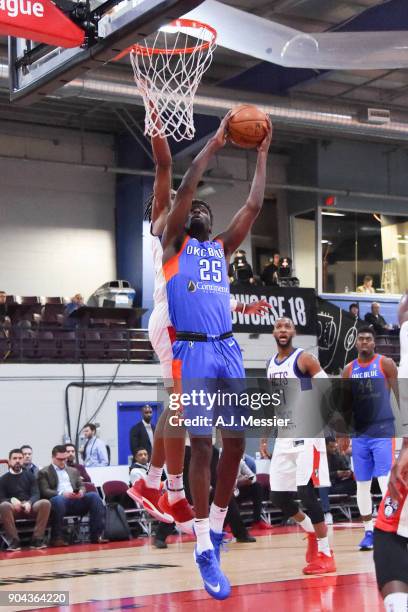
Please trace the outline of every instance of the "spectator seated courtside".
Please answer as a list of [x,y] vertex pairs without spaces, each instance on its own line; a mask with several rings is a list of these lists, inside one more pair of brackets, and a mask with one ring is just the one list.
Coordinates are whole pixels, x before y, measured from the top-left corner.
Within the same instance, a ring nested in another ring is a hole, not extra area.
[[135,451],[133,458],[133,461],[129,469],[130,471],[129,480],[130,478],[130,484],[132,485],[141,478],[143,478],[147,475],[149,464],[149,460],[148,451],[144,448],[140,448]]
[[39,470],[38,466],[36,466],[32,461],[33,453],[32,446],[25,444],[21,446],[21,451],[23,455],[23,469],[28,470],[36,477],[37,477]]
[[261,516],[263,497],[263,490],[261,484],[257,482],[256,475],[248,466],[247,461],[249,460],[242,459],[240,463],[239,468],[234,495],[238,504],[244,501],[252,500],[253,508],[252,527],[258,529],[267,530],[271,528],[271,525],[262,520]]
[[76,462],[76,449],[75,445],[71,443],[67,443],[65,446],[67,454],[67,460],[66,462],[67,466],[72,468],[77,469],[83,482],[91,483],[91,478],[88,473],[84,465],[80,464]]
[[333,519],[330,508],[329,494],[334,495],[356,495],[357,486],[351,467],[350,455],[339,451],[337,440],[329,436],[326,440],[327,455],[331,488],[320,488],[319,491],[322,507],[325,514],[325,519],[327,524],[333,524]]
[[23,452],[19,449],[12,449],[9,454],[9,469],[7,473],[0,477],[0,516],[8,543],[7,552],[13,552],[21,550],[21,544],[16,525],[15,518],[26,518],[35,515],[35,526],[30,547],[34,549],[41,549],[46,547],[44,536],[51,508],[50,502],[45,499],[41,499],[36,479],[33,473],[27,469],[23,469]]
[[67,454],[65,445],[57,445],[52,450],[52,464],[40,470],[38,477],[40,493],[43,498],[50,500],[52,509],[51,520],[51,546],[67,546],[63,538],[63,527],[64,517],[68,515],[82,515],[89,514],[90,543],[103,543],[107,541],[102,537],[105,523],[105,506],[97,493],[91,492],[87,493],[83,484],[78,470],[66,465]]

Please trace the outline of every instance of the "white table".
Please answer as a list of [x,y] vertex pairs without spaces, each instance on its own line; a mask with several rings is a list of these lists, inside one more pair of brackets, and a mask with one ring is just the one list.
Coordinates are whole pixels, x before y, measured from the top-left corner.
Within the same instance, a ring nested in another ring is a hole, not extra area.
[[93,484],[97,487],[101,487],[105,482],[115,480],[124,481],[127,485],[129,482],[129,465],[119,465],[117,466],[91,467],[87,467],[86,469],[90,477]]

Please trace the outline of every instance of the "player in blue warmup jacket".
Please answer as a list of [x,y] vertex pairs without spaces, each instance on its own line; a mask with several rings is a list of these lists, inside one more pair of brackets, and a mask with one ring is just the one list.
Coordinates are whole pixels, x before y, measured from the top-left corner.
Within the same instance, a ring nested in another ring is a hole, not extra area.
[[[273,130],[269,123],[267,136],[258,148],[258,158],[253,182],[246,203],[234,216],[226,230],[214,238],[210,238],[213,222],[211,209],[204,201],[194,200],[196,190],[212,156],[226,144],[229,113],[223,120],[215,136],[211,138],[188,170],[177,192],[173,207],[169,213],[162,240],[163,252],[163,270],[166,281],[170,319],[176,331],[176,341],[173,345],[173,380],[182,393],[197,391],[216,391],[221,381],[231,384],[232,390],[245,376],[240,348],[232,336],[228,273],[228,261],[230,256],[240,245],[250,230],[261,209],[264,197],[268,153]],[[230,594],[230,585],[219,566],[219,552],[223,537],[223,524],[245,446],[244,434],[241,427],[232,427],[235,431],[226,432],[228,425],[222,430],[223,450],[219,464],[215,497],[209,514],[210,463],[212,452],[212,426],[219,415],[228,419],[239,411],[234,406],[219,412],[204,402],[197,406],[184,407],[182,417],[189,431],[191,441],[190,486],[196,515],[194,529],[197,540],[195,558],[207,592],[216,599],[224,599]],[[186,420],[196,416],[204,417],[197,426]]]
[[[364,524],[365,534],[359,545],[361,550],[371,550],[373,546],[372,500],[370,491],[372,478],[377,477],[382,494],[386,492],[389,474],[392,467],[395,429],[390,394],[391,389],[398,398],[397,367],[392,359],[375,353],[375,335],[371,327],[359,328],[356,344],[359,357],[346,365],[342,375],[343,379],[351,379],[351,386],[345,389],[354,434],[352,445],[352,454],[354,472],[357,483],[357,503]],[[340,442],[340,450],[345,451],[349,448],[350,438],[343,438]]]

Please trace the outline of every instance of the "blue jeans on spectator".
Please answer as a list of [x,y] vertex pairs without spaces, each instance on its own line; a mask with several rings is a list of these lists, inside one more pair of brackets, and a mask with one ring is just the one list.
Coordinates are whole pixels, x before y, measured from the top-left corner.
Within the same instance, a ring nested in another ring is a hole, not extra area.
[[329,512],[330,512],[330,506],[329,497],[330,487],[320,487],[319,490],[319,495],[322,508],[322,509],[325,514]]
[[96,539],[102,534],[105,524],[105,507],[99,495],[94,492],[87,492],[82,498],[74,499],[65,498],[61,495],[55,496],[50,499],[51,505],[51,538],[54,539],[61,537],[63,528],[63,520],[66,515],[84,515],[89,513],[89,522],[90,536],[91,540]]

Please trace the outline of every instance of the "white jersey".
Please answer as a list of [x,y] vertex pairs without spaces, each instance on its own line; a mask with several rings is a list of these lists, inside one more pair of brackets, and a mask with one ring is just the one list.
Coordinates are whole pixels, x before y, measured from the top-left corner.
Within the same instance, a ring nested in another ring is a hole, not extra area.
[[163,249],[159,237],[151,235],[152,243],[153,264],[154,264],[155,277],[153,297],[154,303],[154,310],[159,310],[162,327],[165,328],[171,326],[168,310],[166,283],[163,272],[163,264],[162,260],[163,256]]
[[302,373],[299,368],[298,360],[304,349],[297,348],[285,359],[278,361],[278,352],[272,357],[267,368],[267,377],[270,381],[272,386],[271,393],[281,392],[281,404],[277,410],[277,416],[289,420],[288,425],[278,428],[278,437],[276,441],[278,448],[292,449],[296,451],[300,443],[306,439],[311,440],[315,447],[325,449],[325,438],[315,438],[322,430],[324,426],[320,412],[321,395],[309,376]]
[[298,366],[298,360],[303,351],[302,349],[296,349],[284,360],[278,362],[278,354],[274,355],[269,362],[267,370],[267,376],[272,386],[271,393],[281,392],[281,405],[277,410],[277,416],[289,419],[289,426],[279,428],[270,466],[270,487],[272,491],[296,491],[299,486],[306,486],[311,479],[315,487],[321,486],[326,487],[330,486],[330,481],[325,442],[324,437],[316,438],[310,436],[317,435],[321,430],[319,400],[320,393],[314,388],[310,377],[302,373]]

